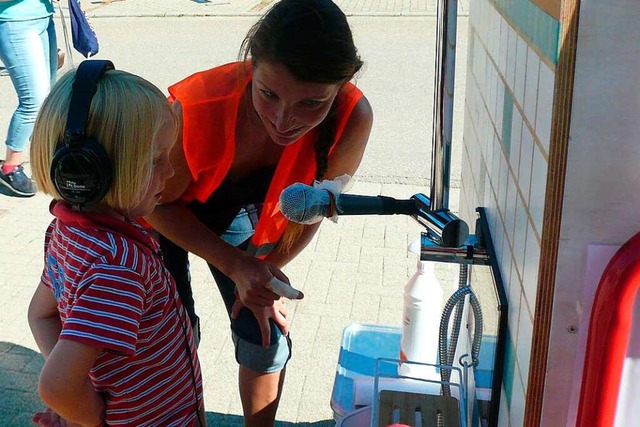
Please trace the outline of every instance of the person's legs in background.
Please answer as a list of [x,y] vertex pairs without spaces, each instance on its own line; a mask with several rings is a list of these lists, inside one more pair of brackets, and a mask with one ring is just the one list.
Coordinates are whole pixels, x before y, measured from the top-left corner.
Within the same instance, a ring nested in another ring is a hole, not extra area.
[[18,97],[18,106],[10,121],[6,142],[6,159],[0,163],[0,185],[3,185],[10,195],[18,197],[29,197],[34,195],[36,191],[35,183],[24,173],[22,165],[29,143],[38,111],[56,77],[58,61],[56,36],[54,22],[51,17],[23,21],[14,21],[0,22],[0,57],[10,76]]

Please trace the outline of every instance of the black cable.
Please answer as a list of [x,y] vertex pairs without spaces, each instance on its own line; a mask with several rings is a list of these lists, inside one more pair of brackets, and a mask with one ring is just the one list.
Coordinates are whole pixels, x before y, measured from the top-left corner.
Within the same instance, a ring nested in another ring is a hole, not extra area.
[[204,424],[201,418],[199,409],[200,409],[198,394],[197,384],[193,360],[190,347],[189,345],[187,327],[185,322],[180,315],[179,311],[175,297],[175,291],[172,296],[177,315],[180,321],[182,328],[184,336],[185,348],[189,359],[191,374],[192,383],[193,383],[194,392],[196,408],[196,414],[198,421],[199,427],[204,427]]

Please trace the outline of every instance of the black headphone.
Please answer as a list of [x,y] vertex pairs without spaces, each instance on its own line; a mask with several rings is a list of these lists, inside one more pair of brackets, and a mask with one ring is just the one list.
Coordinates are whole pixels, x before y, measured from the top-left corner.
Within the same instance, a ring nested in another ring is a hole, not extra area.
[[106,71],[115,69],[113,62],[106,60],[85,60],[78,66],[73,85],[64,138],[64,143],[57,146],[53,158],[50,171],[50,177],[56,189],[62,198],[74,206],[81,207],[99,202],[107,193],[111,185],[113,174],[111,162],[102,144],[96,139],[86,135],[86,127],[91,103],[99,81]]

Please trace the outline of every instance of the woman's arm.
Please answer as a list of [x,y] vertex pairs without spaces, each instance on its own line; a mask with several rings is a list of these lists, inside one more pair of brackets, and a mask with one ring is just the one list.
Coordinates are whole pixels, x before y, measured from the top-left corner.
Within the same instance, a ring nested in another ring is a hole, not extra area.
[[271,306],[273,302],[278,296],[264,287],[274,276],[283,281],[289,282],[288,278],[274,264],[253,257],[225,242],[198,220],[192,212],[179,200],[165,205],[157,206],[152,214],[145,218],[155,229],[182,248],[197,255],[215,266],[223,273],[233,280],[238,290],[238,296],[246,306],[257,306],[262,307]]
[[52,291],[40,282],[31,300],[28,310],[28,321],[32,334],[41,353],[46,360],[57,342],[62,326],[58,311],[57,304]]
[[363,96],[358,102],[354,108],[340,139],[336,144],[330,156],[327,171],[325,174],[325,179],[333,179],[341,175],[346,174],[353,176],[360,164],[369,138],[373,122],[373,111],[366,97]]
[[[186,160],[182,143],[182,125],[178,132],[179,137],[171,152],[171,161],[175,174],[165,182],[165,188],[162,194],[162,204],[156,207],[151,215],[145,218],[156,230],[185,250],[197,255],[216,267],[235,282],[238,289],[239,297],[245,305],[263,307],[272,305],[274,300],[279,297],[264,287],[274,276],[288,283],[288,279],[275,265],[255,258],[225,242],[199,220],[185,205],[180,199],[193,179]],[[173,106],[178,117],[182,118],[182,109],[180,103],[176,101]]]
[[320,226],[321,222],[308,225],[305,225],[302,232],[300,234],[287,250],[283,250],[279,245],[272,252],[267,255],[265,259],[272,263],[279,268],[282,268],[297,256],[312,240]]

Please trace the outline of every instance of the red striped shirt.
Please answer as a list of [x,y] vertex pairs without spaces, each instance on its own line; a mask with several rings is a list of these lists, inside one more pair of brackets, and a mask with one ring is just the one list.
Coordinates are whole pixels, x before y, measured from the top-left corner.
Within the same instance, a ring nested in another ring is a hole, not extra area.
[[45,265],[41,281],[54,292],[63,326],[59,339],[71,340],[103,349],[90,372],[96,390],[106,397],[106,424],[110,426],[182,426],[197,425],[196,402],[202,403],[202,383],[200,367],[190,324],[176,291],[175,283],[164,266],[158,245],[140,225],[133,221],[123,221],[111,216],[72,211],[64,202],[54,202],[50,210],[55,217],[45,235]]

